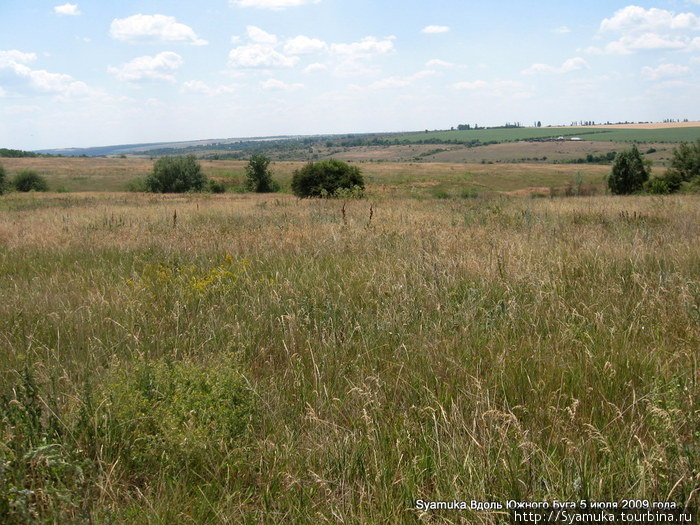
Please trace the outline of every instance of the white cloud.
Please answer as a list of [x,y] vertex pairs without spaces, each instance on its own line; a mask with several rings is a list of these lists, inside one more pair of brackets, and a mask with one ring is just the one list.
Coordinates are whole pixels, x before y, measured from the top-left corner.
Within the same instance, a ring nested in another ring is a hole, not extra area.
[[639,35],[627,35],[622,37],[618,40],[608,43],[602,48],[594,47],[590,47],[585,50],[588,54],[627,55],[642,51],[677,50],[683,50],[690,51],[697,45],[696,43],[699,39],[692,40],[686,37],[667,37],[652,33],[646,33]]
[[199,80],[189,81],[184,83],[182,87],[182,91],[185,92],[200,93],[209,96],[215,96],[234,92],[237,88],[234,86],[227,86],[221,85],[214,88]]
[[425,63],[426,67],[451,67],[455,64],[439,59],[432,59]]
[[700,38],[693,38],[688,34],[700,30],[700,17],[693,13],[676,13],[671,11],[655,8],[646,9],[638,6],[630,5],[615,12],[612,17],[604,19],[600,26],[600,34],[611,33],[616,33],[620,35],[618,39],[608,43],[602,47],[588,47],[587,52],[592,54],[627,55],[639,52],[670,50],[691,51],[700,47]]
[[682,76],[687,74],[691,71],[689,67],[676,64],[662,64],[655,68],[648,66],[643,67],[641,71],[642,77],[647,80],[658,80],[664,78],[670,78]]
[[322,0],[229,0],[229,2],[232,6],[249,7],[277,10],[283,9],[289,7],[295,7],[307,4],[313,4],[318,3]]
[[304,88],[304,84],[295,83],[291,84],[275,79],[270,79],[260,83],[261,88],[267,90],[271,90],[292,91]]
[[152,15],[137,14],[123,19],[113,19],[110,28],[110,34],[113,39],[131,43],[177,42],[200,46],[208,43],[204,40],[200,39],[191,27],[176,21],[175,17],[160,14]]
[[489,84],[488,82],[481,80],[474,81],[466,81],[454,83],[451,87],[458,90],[474,90],[486,88]]
[[557,67],[540,63],[536,63],[521,72],[522,74],[531,75],[541,73],[548,73],[563,74],[584,69],[588,69],[589,67],[588,63],[581,57],[575,57],[566,60],[561,66]]
[[426,77],[434,75],[437,72],[433,70],[423,70],[410,76],[402,77],[397,77],[395,76],[382,79],[373,83],[368,87],[371,89],[376,89],[397,88],[410,86],[416,82],[416,81]]
[[324,64],[320,63],[312,63],[307,66],[303,71],[306,73],[310,73],[318,71],[326,70],[327,68],[328,67]]
[[450,31],[450,27],[448,26],[432,25],[428,25],[421,30],[421,33],[428,34],[436,34],[445,33]]
[[26,53],[16,50],[0,50],[0,68],[6,67],[10,66],[14,64],[26,64],[35,60],[36,60],[37,56],[35,53]]
[[287,41],[284,47],[284,52],[288,54],[295,55],[311,54],[325,51],[328,47],[328,44],[318,39],[308,37],[303,35],[300,35]]
[[172,73],[181,67],[184,63],[182,57],[176,53],[172,52],[163,52],[153,56],[143,56],[135,58],[119,67],[109,67],[108,72],[114,75],[118,80],[131,82],[146,81],[160,81],[175,82],[175,78]]
[[246,31],[248,36],[253,42],[263,44],[273,44],[273,45],[277,43],[277,36],[269,33],[255,26],[247,26]]
[[356,59],[363,58],[370,58],[376,55],[381,55],[390,53],[394,51],[393,41],[395,37],[386,37],[380,40],[375,37],[368,36],[357,42],[346,44],[332,44],[330,48],[331,52],[335,54],[351,57]]
[[81,14],[77,4],[67,3],[63,5],[53,7],[55,13],[61,15],[76,16]]
[[553,29],[552,32],[556,34],[567,34],[571,32],[570,28],[564,25]]
[[493,81],[476,80],[472,81],[457,82],[451,85],[451,89],[462,91],[469,91],[482,97],[486,96],[503,98],[506,97],[510,100],[518,100],[531,98],[534,95],[529,91],[519,82],[503,80]]
[[27,64],[36,60],[37,56],[33,53],[26,53],[16,50],[0,51],[0,69],[9,69],[18,77],[25,79],[31,88],[41,92],[57,94],[62,99],[89,96],[98,93],[82,81],[77,81],[71,76],[66,74],[52,73],[45,70],[33,70]]
[[292,67],[298,62],[299,58],[286,56],[280,53],[270,46],[261,44],[249,44],[232,49],[229,54],[229,65],[232,67],[255,68],[265,68]]
[[674,12],[656,8],[645,9],[638,6],[630,5],[615,12],[613,16],[602,21],[600,28],[601,32],[609,31],[622,33],[637,32],[646,32],[700,30],[700,17],[692,13],[681,13],[676,15]]
[[1,85],[0,88],[0,98],[6,97],[7,96],[7,92],[5,90]]

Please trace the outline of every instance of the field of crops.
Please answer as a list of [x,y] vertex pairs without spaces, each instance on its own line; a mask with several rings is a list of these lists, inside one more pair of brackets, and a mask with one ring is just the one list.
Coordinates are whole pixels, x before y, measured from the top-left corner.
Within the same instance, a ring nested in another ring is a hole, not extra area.
[[507,142],[525,140],[555,138],[562,136],[566,138],[577,137],[587,141],[624,142],[687,142],[696,140],[700,138],[700,127],[683,127],[651,130],[641,129],[613,129],[589,127],[549,128],[534,128],[525,128],[461,130],[393,135],[389,138],[415,142],[441,140],[448,142],[465,142],[478,140],[483,143],[492,142]]

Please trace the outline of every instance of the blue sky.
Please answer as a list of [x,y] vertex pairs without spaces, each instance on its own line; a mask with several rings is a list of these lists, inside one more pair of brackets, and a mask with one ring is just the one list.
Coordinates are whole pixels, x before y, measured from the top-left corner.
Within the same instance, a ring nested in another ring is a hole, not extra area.
[[462,123],[497,126],[507,122],[565,124],[580,120],[657,121],[669,118],[700,120],[700,0],[659,0],[654,2],[539,0],[478,2],[463,0],[202,0],[198,2],[146,1],[52,1],[2,0],[0,7],[0,146],[26,149],[270,135],[442,129]]

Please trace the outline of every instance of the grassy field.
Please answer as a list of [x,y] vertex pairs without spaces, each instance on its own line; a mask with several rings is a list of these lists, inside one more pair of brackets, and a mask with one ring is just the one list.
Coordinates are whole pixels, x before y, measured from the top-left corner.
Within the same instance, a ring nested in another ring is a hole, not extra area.
[[422,132],[394,135],[389,137],[418,142],[428,140],[458,141],[463,142],[477,140],[483,142],[509,142],[526,140],[563,137],[567,138],[578,137],[586,141],[619,142],[639,142],[643,143],[662,142],[690,142],[700,138],[700,127],[677,127],[662,129],[619,129],[588,127],[539,128],[527,128],[491,129],[442,131],[422,133]]
[[[473,188],[483,192],[527,190],[533,188],[561,188],[567,186],[580,174],[584,184],[594,186],[602,192],[604,176],[609,173],[609,167],[594,165],[562,165],[528,164],[494,165],[454,163],[380,162],[359,162],[371,191],[418,196],[429,196],[438,191],[456,195],[463,191]],[[143,158],[62,158],[21,158],[0,160],[7,170],[9,179],[22,169],[32,169],[47,178],[51,191],[64,190],[70,192],[112,192],[127,191],[130,181],[146,176],[153,168],[153,161]],[[201,162],[204,173],[227,184],[229,191],[241,191],[244,181],[245,161],[220,160]],[[293,171],[305,164],[298,162],[277,162],[272,164],[274,175],[288,191]]]
[[[348,202],[299,200],[287,195],[210,195],[154,196],[121,192],[0,196],[0,462],[0,521],[4,523],[50,522],[159,523],[498,523],[505,518],[485,512],[417,512],[414,500],[620,500],[626,497],[697,504],[700,427],[700,246],[700,199],[696,196],[527,199],[493,195],[467,199],[412,198],[374,185],[369,199]],[[387,184],[445,183],[417,170],[412,179],[398,167],[380,167]]]

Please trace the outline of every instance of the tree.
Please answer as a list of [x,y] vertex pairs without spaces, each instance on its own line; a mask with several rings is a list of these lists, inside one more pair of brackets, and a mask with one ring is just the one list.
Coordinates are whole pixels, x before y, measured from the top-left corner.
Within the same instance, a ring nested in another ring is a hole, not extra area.
[[4,193],[6,185],[6,176],[4,166],[0,164],[0,195]]
[[279,191],[279,184],[272,179],[272,173],[269,167],[270,159],[263,154],[253,154],[245,168],[245,173],[247,178],[246,183],[246,188],[250,191],[258,193],[266,193]]
[[690,144],[686,143],[681,143],[678,148],[674,148],[673,155],[669,172],[674,172],[683,181],[687,182],[693,179],[700,177],[700,138],[694,143]]
[[327,161],[313,162],[294,172],[291,186],[294,194],[300,197],[310,197],[337,196],[343,189],[348,190],[358,189],[360,193],[364,188],[364,181],[359,168],[338,160],[332,159]]
[[155,162],[153,172],[145,179],[145,185],[148,191],[156,193],[181,193],[189,191],[201,191],[206,188],[207,178],[201,171],[201,167],[195,156],[191,154],[184,157],[176,157],[166,156],[162,157]]
[[48,191],[48,185],[46,179],[33,170],[22,170],[17,174],[13,180],[13,185],[17,191],[24,192],[34,191],[41,192]]
[[610,189],[613,194],[629,194],[640,191],[643,187],[644,183],[649,179],[651,169],[649,161],[644,161],[636,146],[634,144],[631,149],[620,152],[616,156],[612,167],[612,171],[607,181]]

